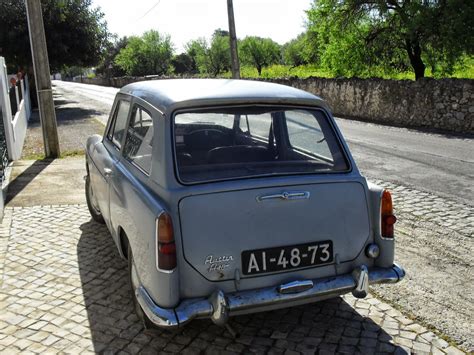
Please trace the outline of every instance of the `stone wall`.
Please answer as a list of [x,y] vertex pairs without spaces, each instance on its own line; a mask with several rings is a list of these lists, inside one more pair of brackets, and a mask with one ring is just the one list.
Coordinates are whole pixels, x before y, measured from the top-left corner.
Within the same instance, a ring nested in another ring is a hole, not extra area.
[[404,80],[400,81],[377,79],[333,79],[311,78],[309,79],[288,79],[276,80],[277,82],[295,87],[317,94],[327,101],[331,107],[335,116],[338,116],[405,127],[413,127],[442,130],[461,133],[474,133],[474,80],[446,79],[425,79],[417,81]]
[[[335,116],[355,119],[390,125],[439,130],[460,133],[474,134],[474,80],[462,79],[424,79],[417,81],[402,80],[402,81],[378,79],[335,79],[313,78],[303,79],[290,78],[284,79],[267,80],[299,88],[315,94],[326,100],[332,109]],[[83,83],[121,87],[132,82],[143,80],[157,79],[157,77],[125,77],[119,78],[105,79],[101,78],[89,79],[83,78]]]

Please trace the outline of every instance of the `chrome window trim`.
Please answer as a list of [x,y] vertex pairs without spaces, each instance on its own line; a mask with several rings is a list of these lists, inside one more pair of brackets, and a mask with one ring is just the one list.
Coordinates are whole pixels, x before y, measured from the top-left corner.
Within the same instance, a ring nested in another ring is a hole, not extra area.
[[[127,131],[130,127],[131,115],[135,106],[136,106],[147,113],[150,117],[152,121],[153,135],[153,140],[155,137],[155,128],[153,119],[153,115],[149,112],[151,111],[147,109],[142,105],[134,100],[132,102],[131,100],[131,105],[129,115],[127,122]],[[136,162],[125,155],[125,152],[126,151],[122,150],[122,155],[125,161],[129,162],[132,165],[136,168],[147,177],[150,177],[152,165],[153,165],[153,151],[151,151],[151,155],[150,172],[148,172],[143,168],[139,166]],[[127,136],[127,134],[125,134],[125,138],[123,147],[125,147],[126,140]],[[137,98],[147,103],[148,104],[149,103],[145,101],[139,98]],[[154,108],[151,104],[150,106]]]
[[117,151],[121,152],[125,142],[126,133],[122,139],[120,147],[116,145],[114,141],[108,136],[113,126],[115,132],[115,126],[117,117],[116,115],[118,111],[116,110],[120,109],[120,102],[123,101],[128,102],[130,106],[127,115],[126,123],[125,127],[128,127],[129,122],[131,113],[132,104],[132,100],[128,100],[127,98],[121,98],[122,95],[117,94],[116,100],[115,100],[112,112],[112,117],[109,119],[103,139],[103,141],[109,142]]
[[120,95],[125,95],[135,99],[138,99],[142,101],[147,103],[147,105],[148,105],[158,112],[164,117],[166,117],[165,116],[164,112],[152,104],[148,101],[141,97],[134,95],[130,93],[119,91],[117,94],[117,95],[122,94]]

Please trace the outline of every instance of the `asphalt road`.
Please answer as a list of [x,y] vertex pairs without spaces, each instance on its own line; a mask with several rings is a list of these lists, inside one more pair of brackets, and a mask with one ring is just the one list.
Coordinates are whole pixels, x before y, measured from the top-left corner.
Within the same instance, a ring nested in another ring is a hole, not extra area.
[[[474,138],[420,132],[412,129],[398,128],[337,118],[338,124],[349,145],[360,170],[367,176],[437,194],[446,198],[472,206],[474,205]],[[80,101],[85,108],[90,108],[103,113],[98,118],[105,124],[116,93],[118,89],[114,88],[59,81],[53,81],[54,89],[70,101]]]

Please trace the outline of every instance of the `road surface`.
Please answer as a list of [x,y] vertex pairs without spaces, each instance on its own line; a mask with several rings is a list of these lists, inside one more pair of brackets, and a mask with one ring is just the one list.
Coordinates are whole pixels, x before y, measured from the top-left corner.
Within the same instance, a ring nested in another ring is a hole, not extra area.
[[[406,129],[373,124],[343,119],[337,119],[338,124],[349,145],[358,165],[360,170],[367,176],[415,188],[419,190],[434,193],[471,206],[474,206],[474,139],[427,133]],[[54,81],[55,90],[71,100],[80,101],[83,107],[90,108],[103,113],[98,118],[105,124],[116,93],[118,89],[114,88],[68,82]]]

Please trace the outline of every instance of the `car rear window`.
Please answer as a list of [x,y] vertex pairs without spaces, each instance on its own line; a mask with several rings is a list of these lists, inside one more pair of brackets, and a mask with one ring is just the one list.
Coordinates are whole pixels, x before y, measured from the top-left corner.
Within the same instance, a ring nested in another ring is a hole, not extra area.
[[326,115],[320,110],[285,108],[253,107],[240,107],[177,113],[174,117],[174,138],[177,170],[179,179],[184,183],[196,183],[241,178],[298,174],[309,174],[343,172],[349,170],[349,165],[341,145]]

